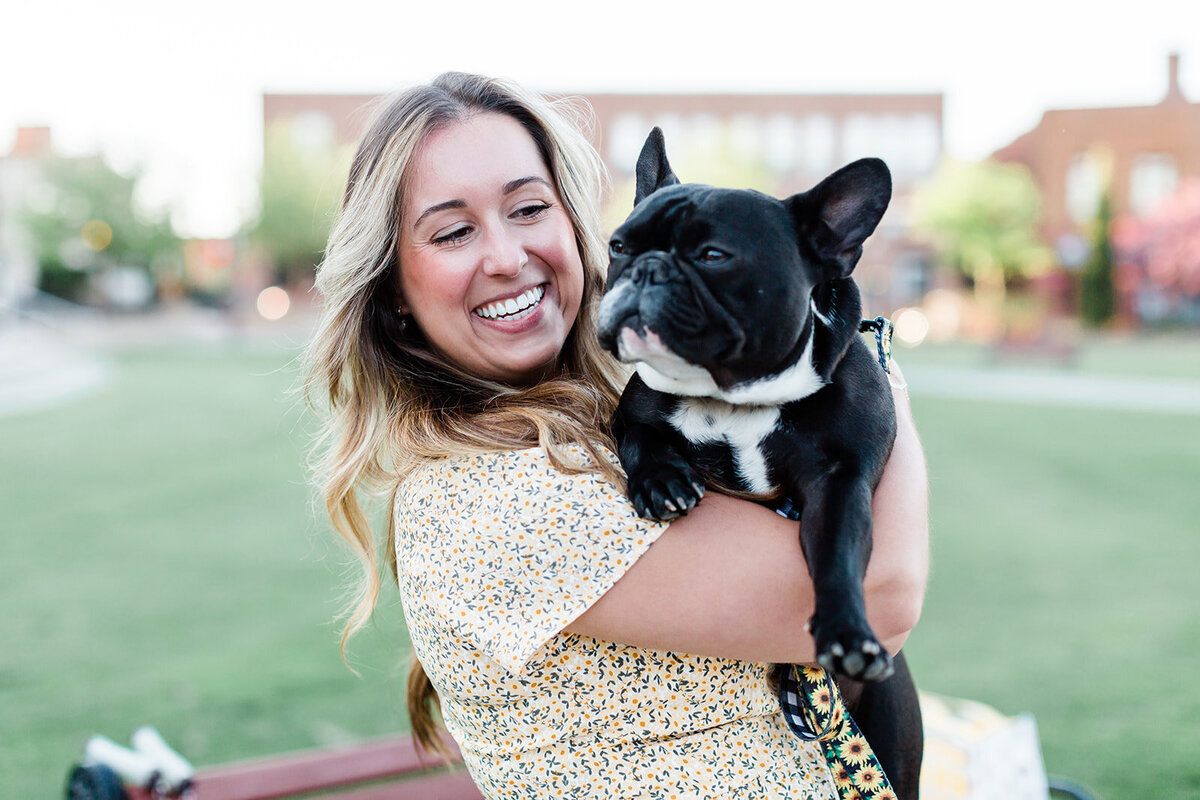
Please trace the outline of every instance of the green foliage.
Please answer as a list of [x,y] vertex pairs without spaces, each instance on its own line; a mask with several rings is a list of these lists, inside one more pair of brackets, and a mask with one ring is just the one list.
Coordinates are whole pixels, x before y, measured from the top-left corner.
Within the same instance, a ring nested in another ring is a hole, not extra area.
[[302,280],[311,278],[316,264],[320,261],[340,200],[351,155],[346,149],[305,145],[297,141],[289,125],[281,123],[269,128],[265,137],[263,170],[261,179],[259,216],[249,231],[250,239],[264,249],[281,279]]
[[[39,286],[45,291],[73,300],[80,300],[89,274],[110,266],[141,268],[147,272],[166,260],[178,262],[180,255],[180,240],[174,233],[165,212],[151,213],[139,208],[134,198],[140,174],[124,175],[113,169],[100,157],[83,158],[48,158],[41,162],[41,178],[47,196],[42,208],[24,210],[22,221],[30,235],[39,269]],[[84,228],[90,224],[99,226],[102,234],[87,236]]]
[[1093,225],[1091,254],[1080,276],[1080,314],[1084,323],[1093,327],[1102,326],[1112,318],[1115,310],[1114,288],[1113,283],[1114,257],[1111,236],[1112,217],[1110,191],[1106,190],[1102,193]]
[[1022,166],[991,161],[972,163],[945,161],[929,182],[915,194],[912,205],[912,226],[914,233],[932,243],[944,262],[974,281],[998,288],[1001,294],[1007,281],[1014,277],[1031,277],[1046,269],[1052,262],[1051,250],[1039,239],[1037,231],[1041,207],[1040,194],[1030,174]]

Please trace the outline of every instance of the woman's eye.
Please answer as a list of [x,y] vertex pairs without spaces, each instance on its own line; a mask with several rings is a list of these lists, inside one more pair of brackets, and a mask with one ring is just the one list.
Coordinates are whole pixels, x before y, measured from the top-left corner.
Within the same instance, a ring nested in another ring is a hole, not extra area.
[[470,233],[471,229],[469,226],[464,226],[455,228],[446,233],[434,237],[430,241],[436,245],[455,243],[462,240]]
[[514,213],[515,216],[526,218],[533,218],[538,216],[543,212],[549,209],[549,204],[539,202],[518,208]]
[[729,255],[723,251],[716,248],[706,248],[701,252],[700,259],[706,263],[717,263],[727,259]]
[[623,255],[626,251],[624,243],[618,240],[614,240],[610,242],[610,255],[617,256]]

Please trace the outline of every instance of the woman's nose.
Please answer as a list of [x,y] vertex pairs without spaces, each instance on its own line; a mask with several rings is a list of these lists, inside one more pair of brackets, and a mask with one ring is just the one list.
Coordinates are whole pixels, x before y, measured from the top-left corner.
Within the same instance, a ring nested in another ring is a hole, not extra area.
[[528,261],[528,254],[520,236],[503,228],[492,233],[489,237],[488,247],[483,257],[483,269],[486,274],[497,276],[517,276]]

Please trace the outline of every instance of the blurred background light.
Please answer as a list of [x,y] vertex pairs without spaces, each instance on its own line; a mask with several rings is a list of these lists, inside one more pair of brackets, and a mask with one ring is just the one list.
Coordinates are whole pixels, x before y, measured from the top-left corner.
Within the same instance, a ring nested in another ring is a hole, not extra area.
[[91,250],[98,252],[104,250],[111,244],[113,237],[112,227],[107,222],[97,219],[92,219],[83,225],[80,235],[85,245]]
[[926,295],[923,305],[929,325],[928,334],[933,341],[945,342],[955,338],[960,331],[963,313],[962,306],[964,301],[960,295],[947,289],[938,288],[931,291]]
[[234,264],[235,248],[233,242],[228,239],[207,239],[202,246],[202,257],[207,265],[215,269],[224,269]]
[[897,313],[895,321],[895,334],[902,344],[912,347],[919,345],[924,341],[930,330],[930,323],[924,312],[917,308],[910,307],[902,309]]
[[290,297],[282,287],[272,286],[261,291],[258,296],[256,306],[258,313],[264,318],[272,321],[279,320],[287,314],[290,307]]

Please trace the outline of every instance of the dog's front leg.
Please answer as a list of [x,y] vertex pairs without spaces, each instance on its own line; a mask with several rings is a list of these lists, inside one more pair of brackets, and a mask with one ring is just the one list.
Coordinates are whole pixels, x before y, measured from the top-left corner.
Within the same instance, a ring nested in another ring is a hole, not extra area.
[[629,497],[638,513],[644,517],[662,520],[674,519],[687,513],[704,494],[704,480],[686,456],[690,447],[684,437],[669,424],[668,417],[678,399],[649,388],[636,374],[626,387],[613,420],[613,431],[619,458],[627,476]]
[[866,617],[863,589],[863,580],[871,550],[871,487],[866,478],[854,470],[839,465],[803,490],[805,502],[801,520],[801,540],[815,591],[815,611],[810,623],[820,665],[835,674],[859,680],[880,681],[893,673],[891,658],[872,631]]

